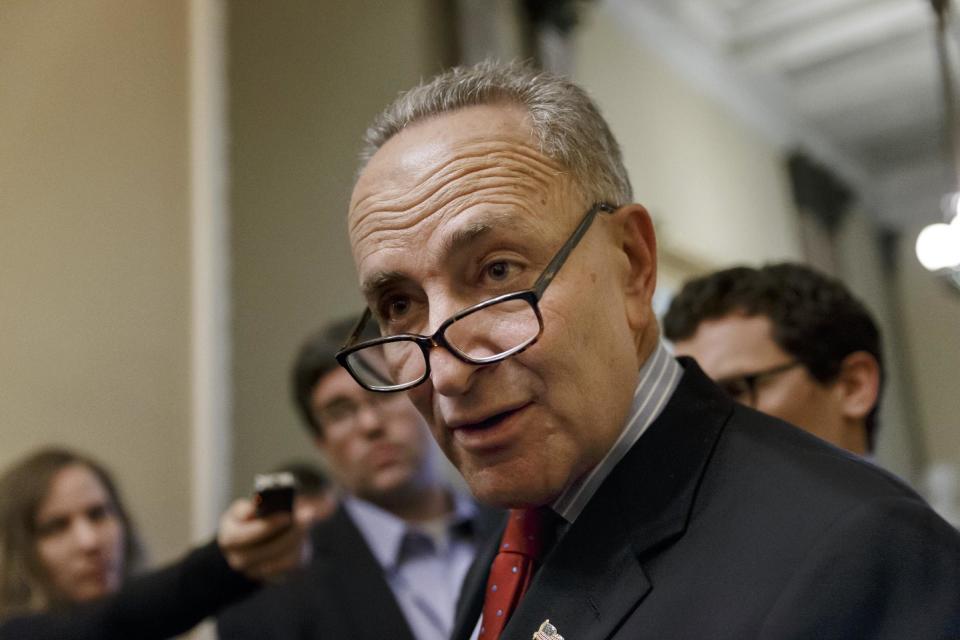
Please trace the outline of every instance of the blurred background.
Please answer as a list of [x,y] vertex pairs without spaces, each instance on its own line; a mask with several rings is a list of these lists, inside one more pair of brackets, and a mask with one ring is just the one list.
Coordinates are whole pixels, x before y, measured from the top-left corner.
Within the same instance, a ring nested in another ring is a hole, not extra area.
[[253,474],[290,458],[314,455],[288,400],[289,364],[301,340],[323,322],[362,310],[346,239],[345,214],[361,135],[367,123],[397,92],[445,67],[493,56],[530,58],[573,77],[592,92],[622,144],[637,196],[655,216],[660,242],[660,303],[688,277],[736,263],[801,259],[840,277],[864,300],[882,324],[889,364],[877,459],[925,494],[948,516],[956,514],[960,453],[960,288],[919,265],[914,248],[921,227],[944,220],[940,199],[957,188],[934,36],[935,12],[927,0],[597,0],[590,2],[498,0],[1,0],[0,5],[0,468],[41,444],[64,443],[94,454],[115,470],[156,563],[171,558],[210,531],[229,498],[249,493]]

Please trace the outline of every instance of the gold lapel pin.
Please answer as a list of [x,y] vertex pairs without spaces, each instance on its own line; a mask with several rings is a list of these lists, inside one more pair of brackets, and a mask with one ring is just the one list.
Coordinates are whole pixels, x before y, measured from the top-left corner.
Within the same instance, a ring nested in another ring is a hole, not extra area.
[[556,627],[549,622],[549,620],[545,620],[540,626],[538,630],[532,635],[532,640],[564,640],[563,636],[559,634]]

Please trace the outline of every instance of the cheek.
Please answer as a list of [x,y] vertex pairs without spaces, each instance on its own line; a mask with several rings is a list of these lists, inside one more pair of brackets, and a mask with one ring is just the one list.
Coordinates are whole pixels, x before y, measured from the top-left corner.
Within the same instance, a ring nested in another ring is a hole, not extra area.
[[[125,550],[125,528],[119,519],[115,517],[109,520],[105,525],[106,529],[105,536],[109,550],[114,556],[118,560],[123,557]],[[118,564],[122,572],[123,566]]]
[[809,428],[807,424],[818,407],[822,407],[822,398],[818,396],[817,390],[810,385],[797,384],[793,385],[784,385],[780,388],[770,389],[768,394],[759,393],[757,409],[775,416],[797,425]]
[[432,438],[432,434],[430,432],[420,420],[419,414],[410,416],[403,430],[402,439],[411,457],[419,460],[423,458]]
[[[404,433],[420,432],[422,421],[421,414],[417,405],[415,404],[414,395],[411,390],[405,398],[399,398],[396,404],[392,405],[388,405],[385,409],[393,418],[393,420],[398,427],[403,429]],[[416,388],[415,391],[420,391],[428,386],[428,382]],[[416,402],[422,402],[421,396],[427,397],[423,393],[418,393]]]
[[365,448],[363,442],[360,438],[352,437],[348,437],[338,446],[338,454],[341,460],[343,460],[348,468],[352,468],[356,467],[358,461],[362,456]]
[[762,389],[757,392],[757,400],[756,409],[764,413],[767,413],[786,420],[793,411],[793,405],[803,401],[797,398],[796,393],[789,390],[775,389],[766,390],[766,394]]
[[64,570],[65,563],[69,561],[69,548],[65,538],[56,537],[54,538],[46,538],[38,543],[36,551],[39,562],[41,567],[54,582],[59,582],[60,575]]
[[50,584],[59,595],[68,599],[74,599],[77,584],[71,569],[75,564],[76,554],[71,552],[71,546],[65,538],[46,539],[38,544],[37,551],[40,566]]
[[544,313],[545,329],[540,344],[534,346],[526,357],[521,353],[520,358],[526,368],[542,381],[545,392],[565,406],[578,403],[592,396],[581,391],[593,389],[595,394],[618,381],[613,377],[622,375],[623,366],[621,360],[631,353],[632,344],[628,336],[618,340],[611,328],[611,322],[605,309],[564,309],[556,308]]
[[[579,277],[581,287],[577,291],[568,286],[558,292],[554,299],[549,299],[550,291],[540,305],[544,321],[544,331],[540,341],[561,359],[574,352],[589,361],[600,360],[602,354],[630,348],[631,344],[622,297],[610,286],[589,285],[589,275]],[[602,276],[601,283],[609,282],[609,277]]]
[[408,397],[412,403],[415,411],[427,421],[427,424],[432,425],[431,383],[428,379],[428,381],[412,389],[407,392]]
[[348,481],[355,475],[354,470],[356,466],[355,460],[358,456],[357,449],[354,439],[350,437],[334,438],[327,437],[324,441],[323,447],[323,451],[327,460],[338,476],[343,478]]

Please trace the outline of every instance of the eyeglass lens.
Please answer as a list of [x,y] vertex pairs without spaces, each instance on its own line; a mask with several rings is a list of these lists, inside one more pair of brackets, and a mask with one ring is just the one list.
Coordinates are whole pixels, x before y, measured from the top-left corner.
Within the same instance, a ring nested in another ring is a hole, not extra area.
[[[538,336],[540,328],[539,319],[533,307],[524,299],[508,299],[473,311],[447,326],[443,336],[449,346],[463,356],[475,362],[494,360],[505,354],[527,345]],[[397,340],[376,345],[354,352],[348,356],[348,364],[365,382],[374,386],[385,387],[406,384],[419,380],[425,375],[427,365],[426,357],[419,345],[412,340]]]

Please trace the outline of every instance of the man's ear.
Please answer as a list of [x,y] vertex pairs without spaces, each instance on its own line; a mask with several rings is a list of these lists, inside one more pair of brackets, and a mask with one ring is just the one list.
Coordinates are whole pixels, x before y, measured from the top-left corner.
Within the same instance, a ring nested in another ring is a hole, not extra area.
[[651,321],[652,311],[652,300],[657,278],[657,256],[656,237],[651,219],[646,209],[640,204],[631,204],[620,209],[616,214],[622,217],[622,249],[627,261],[627,270],[624,283],[624,293],[627,315],[631,328],[637,331],[645,330]]
[[841,363],[840,370],[836,383],[841,395],[840,402],[844,417],[853,420],[863,420],[875,406],[878,399],[880,386],[880,366],[876,358],[871,354],[865,351],[857,351],[847,355]]

